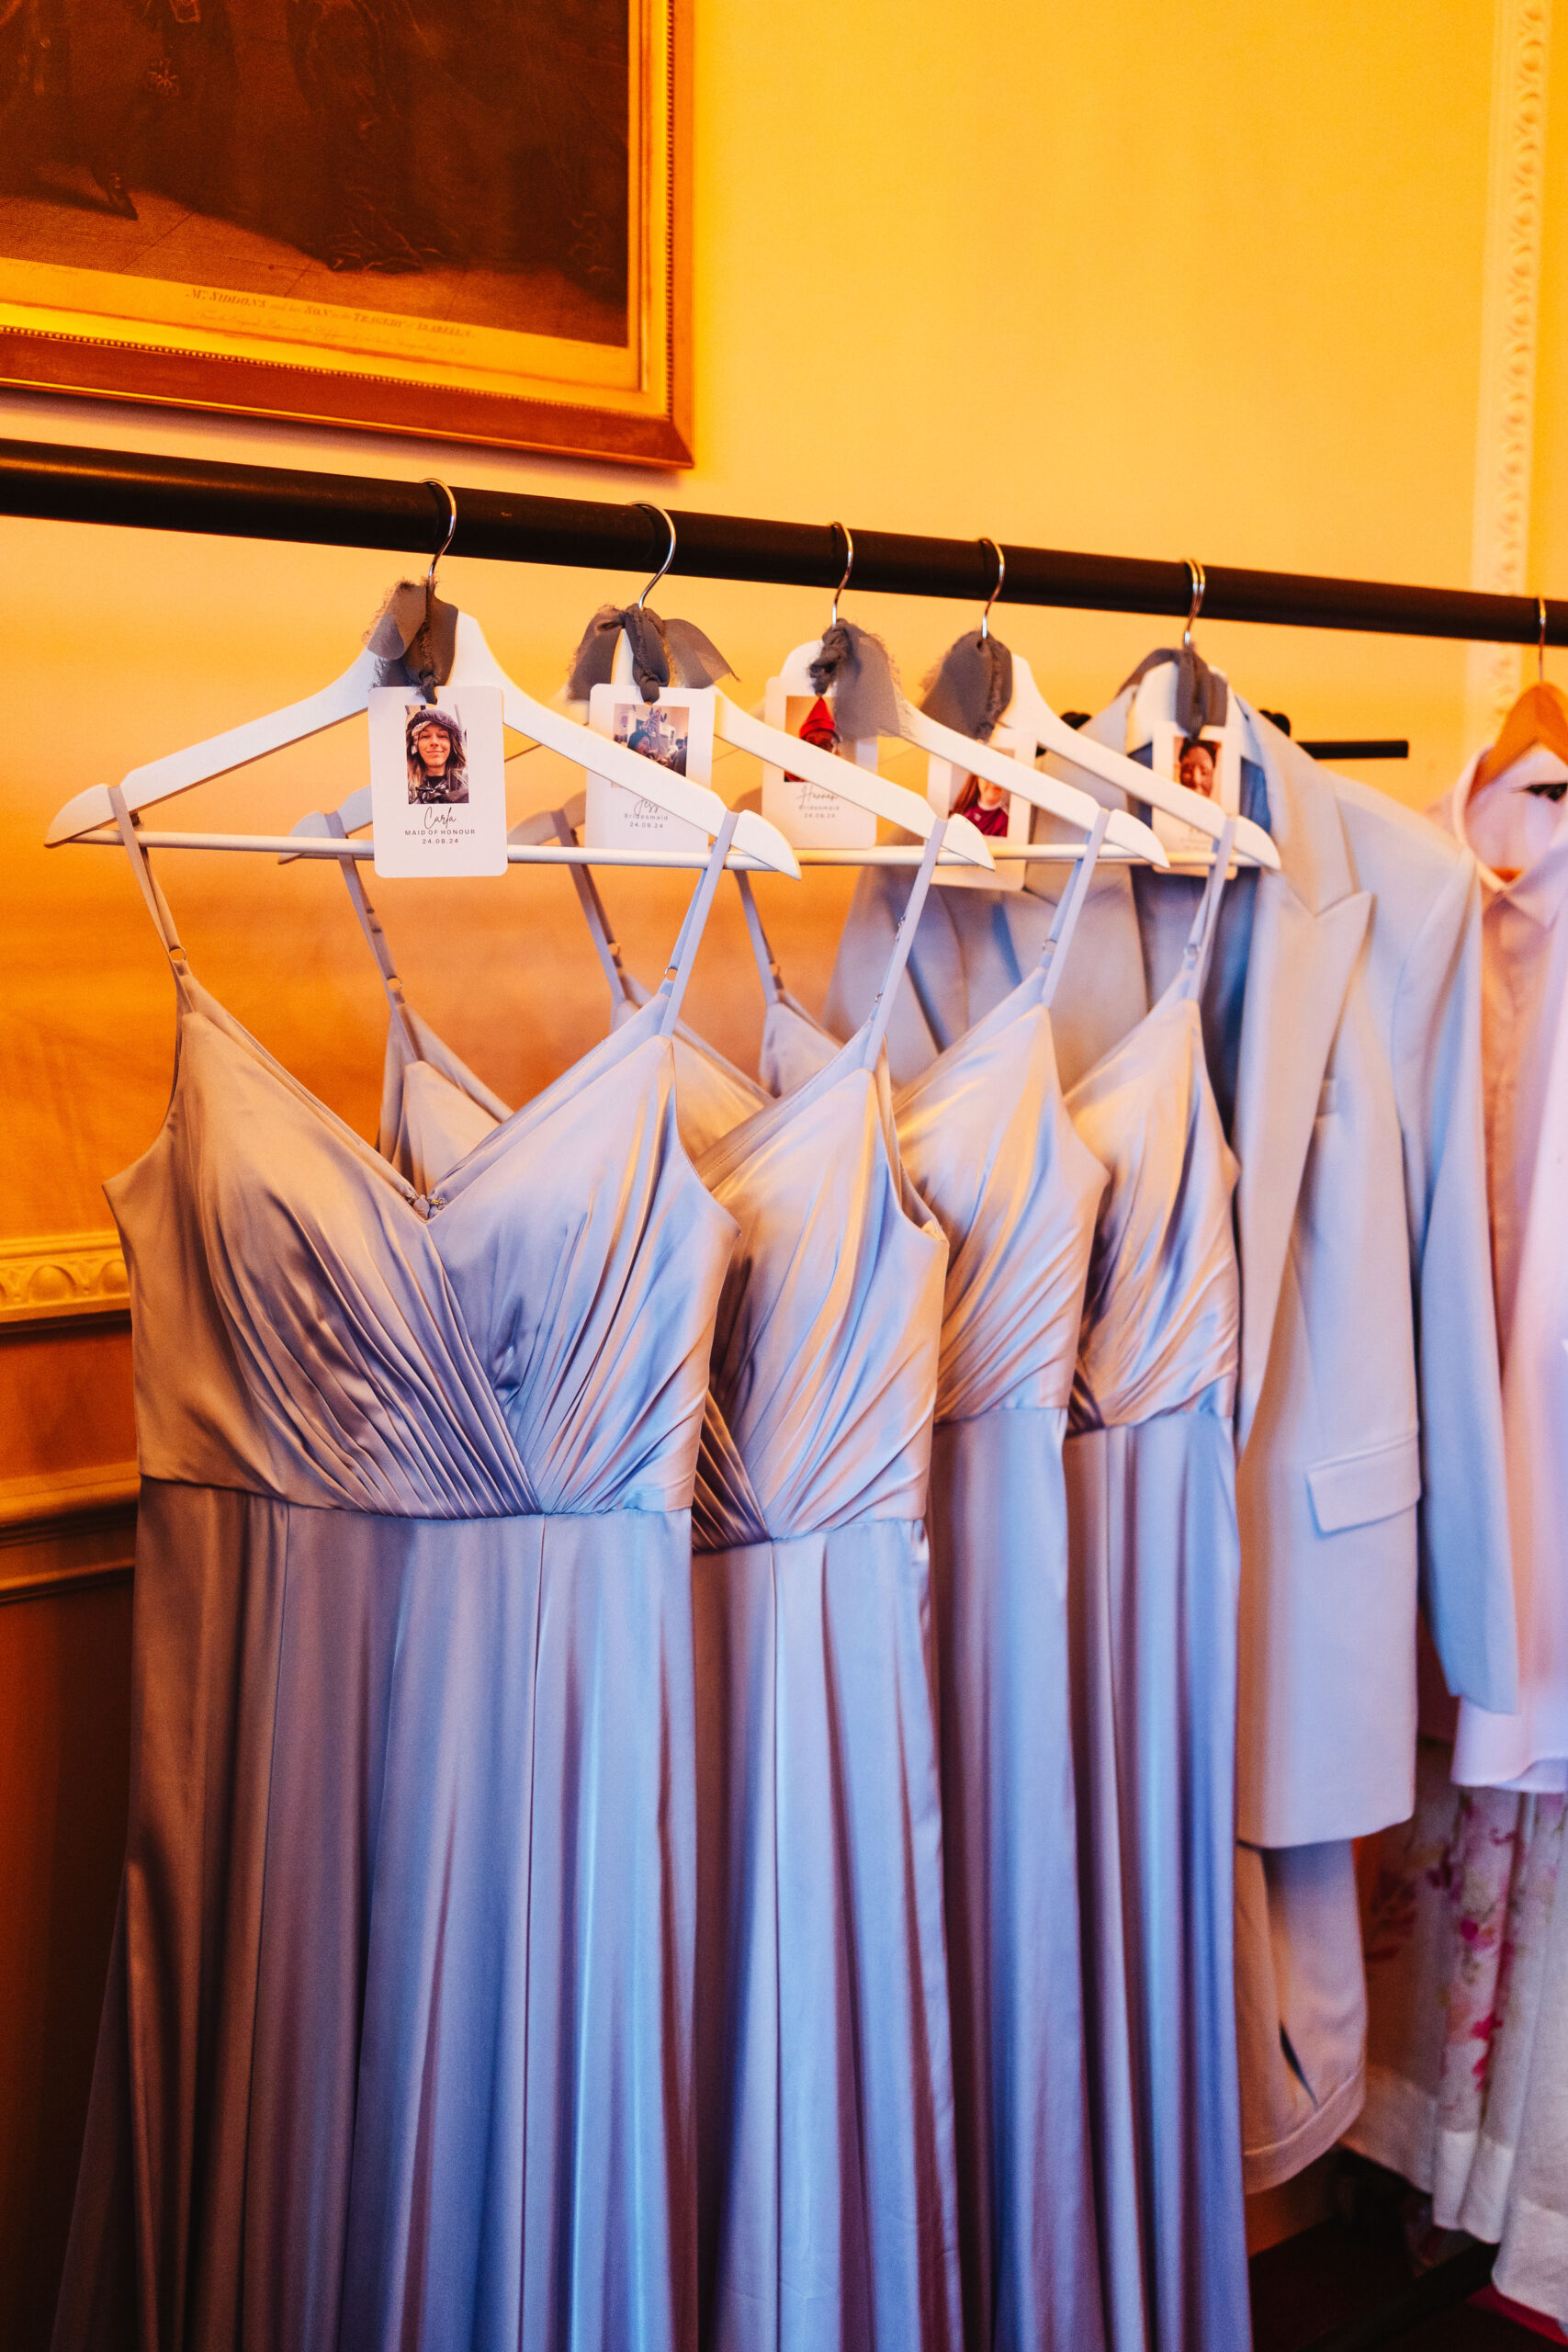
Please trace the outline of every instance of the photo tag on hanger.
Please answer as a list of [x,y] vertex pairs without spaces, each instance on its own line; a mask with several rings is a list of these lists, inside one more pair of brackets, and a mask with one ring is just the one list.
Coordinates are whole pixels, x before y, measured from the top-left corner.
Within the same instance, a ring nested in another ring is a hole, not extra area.
[[440,688],[434,706],[408,686],[372,688],[367,696],[375,871],[379,877],[497,876],[506,872],[507,857],[502,688],[494,684]]
[[[927,800],[942,815],[964,814],[985,837],[1022,843],[1030,839],[1032,804],[1021,793],[1004,793],[1001,787],[933,753],[928,756]],[[1020,890],[1027,869],[1021,860],[1002,861],[992,872],[970,866],[938,865],[932,880],[941,887]],[[1001,723],[993,729],[989,747],[1028,767],[1032,766],[1034,745],[1023,731]]]
[[[1145,674],[1129,707],[1126,748],[1130,757],[1149,751],[1151,769],[1172,781],[1201,793],[1228,815],[1239,815],[1241,793],[1241,727],[1235,697],[1227,693],[1226,718],[1222,726],[1206,725],[1190,736],[1184,735],[1175,718],[1176,664],[1165,663]],[[1150,808],[1146,818],[1175,867],[1208,867],[1213,864],[1214,843],[1203,831],[1162,810]]]
[[[763,763],[761,811],[794,847],[871,848],[876,842],[876,816],[780,766]],[[878,763],[878,744],[874,738],[845,744],[835,723],[833,690],[818,695],[811,685],[808,672],[795,673],[793,662],[784,673],[767,681],[763,714],[767,724],[874,773]]]
[[[600,684],[592,688],[589,703],[589,726],[595,732],[699,785],[711,787],[715,730],[716,689],[670,686],[650,704],[630,684]],[[587,775],[584,844],[592,849],[640,849],[673,853],[707,853],[708,837],[701,828],[671,815],[654,800],[591,772]]]

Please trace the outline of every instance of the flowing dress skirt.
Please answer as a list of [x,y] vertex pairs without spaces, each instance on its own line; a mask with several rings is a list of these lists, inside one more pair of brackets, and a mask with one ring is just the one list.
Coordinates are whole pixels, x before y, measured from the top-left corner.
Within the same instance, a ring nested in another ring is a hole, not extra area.
[[1230,1421],[1201,1408],[1072,1435],[1065,1447],[1072,1548],[1074,1716],[1091,2081],[1109,2342],[1123,2352],[1245,2352],[1250,2339],[1235,2008],[1233,1905],[1239,1553]]
[[935,1429],[930,1513],[937,1619],[948,1953],[952,1996],[965,2343],[1000,2352],[1095,2352],[1104,2340],[1085,2048],[1069,1664],[1066,1503],[1061,1460],[1066,1408],[1005,1408]]
[[957,2352],[961,2344],[951,2067],[942,1922],[942,1833],[927,1545],[919,1525],[889,1519],[801,1537],[694,1555],[700,1748],[701,1885],[698,2015],[702,2196],[702,2343],[716,2352]]
[[301,1508],[236,1491],[144,1483],[138,1543],[131,1815],[120,1906],[55,2346],[209,2352],[355,2352],[355,2347],[686,2347],[694,2339],[695,2188],[691,2070],[696,1866],[688,1514],[427,1521]]

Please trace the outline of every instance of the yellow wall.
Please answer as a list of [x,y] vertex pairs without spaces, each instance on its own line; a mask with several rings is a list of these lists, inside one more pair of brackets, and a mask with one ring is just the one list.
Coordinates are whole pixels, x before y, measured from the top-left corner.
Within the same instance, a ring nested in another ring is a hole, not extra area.
[[[1493,31],[1491,0],[1427,0],[1418,11],[1368,8],[1363,0],[960,11],[933,0],[807,0],[787,12],[696,0],[696,470],[686,479],[53,400],[0,400],[0,433],[601,496],[1179,558],[1463,585],[1470,568]],[[152,1137],[169,1082],[172,995],[139,899],[118,854],[38,846],[53,808],[85,785],[309,690],[344,666],[397,565],[385,557],[0,521],[6,719],[0,730],[0,1240],[102,1227],[101,1181]],[[335,874],[249,861],[170,857],[164,872],[198,972],[318,1093],[370,1129],[384,1018],[372,969]],[[501,1091],[516,1101],[599,1034],[604,996],[564,876],[515,872],[497,884],[380,886],[378,897],[416,1003]],[[1409,734],[1415,758],[1371,779],[1420,802],[1445,786],[1463,754],[1463,648],[1212,625],[1200,640],[1256,703],[1289,709],[1299,734]],[[450,561],[443,579],[520,679],[548,694],[590,610],[637,582]],[[13,1384],[0,1481],[124,1457],[127,1350],[106,1337],[98,1397],[62,1399],[41,1351]],[[1536,535],[1543,584],[1568,594],[1568,483],[1558,427],[1568,408],[1568,141],[1551,157]],[[1168,628],[1134,619],[1010,609],[1001,624],[1058,707],[1097,707]],[[363,779],[362,737],[351,729],[181,804],[188,822],[281,828]],[[752,700],[782,652],[821,625],[821,594],[690,582],[662,594],[716,637]],[[736,913],[723,904],[693,990],[691,1016],[738,1057],[754,1046],[761,1009]],[[823,874],[762,893],[793,983],[819,1002],[849,884]],[[861,597],[849,609],[885,633],[912,681],[971,616],[963,607]],[[660,967],[683,885],[612,875],[604,886],[635,968]],[[45,1971],[35,1950],[0,1962],[0,2014],[25,2042]],[[124,1671],[106,1602],[79,1672],[103,1678],[109,1723]],[[513,769],[514,816],[560,789],[542,754]],[[84,1882],[102,1892],[101,1839],[84,1832]],[[57,2244],[34,2212],[1,2245]],[[754,782],[739,760],[719,772],[727,789]],[[25,1803],[56,1803],[47,1770]]]
[[[1492,27],[1486,0],[1432,0],[1416,19],[1331,0],[1279,12],[1223,6],[998,11],[970,20],[928,0],[805,6],[789,17],[697,5],[697,470],[670,487],[657,475],[53,400],[5,402],[0,424],[16,433],[625,497],[651,494],[698,506],[1271,566],[1461,583],[1468,576]],[[8,912],[8,1123],[17,1142],[0,1233],[97,1225],[97,1184],[155,1125],[168,1066],[169,1000],[129,876],[106,852],[39,852],[41,825],[71,790],[320,683],[350,655],[395,565],[383,556],[6,523],[11,687],[48,736],[0,746]],[[379,1017],[369,965],[334,876],[184,859],[167,876],[198,967],[306,1080],[362,1123],[370,1116]],[[517,875],[462,892],[463,916],[414,886],[383,886],[386,916],[418,1000],[504,1092],[533,1085],[588,1039],[604,1009],[561,878]],[[1461,648],[1213,626],[1201,639],[1256,702],[1290,710],[1299,733],[1408,733],[1417,756],[1377,779],[1420,800],[1440,790],[1462,754]],[[454,561],[444,574],[521,679],[552,689],[586,613],[630,582]],[[1004,623],[1058,706],[1096,706],[1164,629],[1135,619],[1017,610]],[[754,695],[782,651],[820,624],[819,594],[694,582],[664,592],[713,632]],[[190,821],[288,821],[361,775],[358,742],[340,736],[183,804]],[[968,616],[961,606],[861,598],[914,678]],[[841,888],[815,877],[782,918],[803,983],[820,986]],[[637,881],[610,886],[644,969],[656,969],[676,900],[671,887]],[[744,1052],[757,1006],[711,954],[693,1005]],[[519,808],[547,789],[540,757],[515,770]]]

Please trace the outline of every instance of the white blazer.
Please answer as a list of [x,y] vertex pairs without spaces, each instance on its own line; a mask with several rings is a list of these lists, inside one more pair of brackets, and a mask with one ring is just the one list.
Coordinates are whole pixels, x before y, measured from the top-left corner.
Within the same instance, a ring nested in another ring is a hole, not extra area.
[[[1247,756],[1262,767],[1281,872],[1257,876],[1233,1120],[1243,1319],[1236,1419],[1242,1573],[1237,1834],[1251,1844],[1278,1848],[1352,1838],[1405,1819],[1414,1808],[1418,1593],[1451,1690],[1492,1710],[1513,1705],[1517,1663],[1484,1169],[1480,1059],[1480,895],[1474,862],[1427,821],[1375,791],[1321,768],[1242,702]],[[995,1003],[1036,946],[1049,911],[1029,894],[943,894],[891,1040],[907,1067]],[[1092,888],[1056,1003],[1066,1081],[1147,1009],[1144,960],[1129,876],[1104,868]],[[828,1005],[834,1027],[852,1026],[890,920],[886,892],[866,876],[857,896]],[[1100,740],[1123,747],[1128,696],[1119,696],[1090,726]]]

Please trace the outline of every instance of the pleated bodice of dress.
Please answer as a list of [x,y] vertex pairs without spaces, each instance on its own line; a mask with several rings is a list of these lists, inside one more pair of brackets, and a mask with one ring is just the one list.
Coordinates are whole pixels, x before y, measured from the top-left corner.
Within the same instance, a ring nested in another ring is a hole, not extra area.
[[[734,1228],[691,1169],[675,1134],[673,1057],[651,1008],[613,1035],[534,1104],[487,1131],[434,1194],[424,1194],[298,1085],[197,983],[188,983],[175,1087],[164,1127],[146,1156],[106,1188],[125,1245],[132,1301],[140,1459],[146,1477],[247,1488],[299,1503],[426,1517],[685,1508],[692,1491],[714,1308]],[[431,1101],[458,1091],[434,1067]]]
[[[673,1034],[678,1116],[685,1148],[696,1161],[710,1146],[765,1104],[768,1098],[765,1089],[726,1058],[682,1022]],[[613,1021],[616,1032],[637,1018],[638,1008],[649,1001],[648,990],[630,975],[625,975],[626,996],[614,1007]]]
[[945,1249],[940,1231],[906,1182],[900,1164],[885,1065],[873,1073],[855,1065],[853,1040],[812,1081],[724,1136],[699,1162],[702,1176],[741,1231],[716,1319],[694,1518],[694,1541],[705,1548],[750,1544],[875,1519],[919,1521],[924,1508]]
[[1103,2324],[1084,2030],[1068,1652],[1068,1546],[1062,1450],[1090,1249],[1106,1173],[1077,1134],[1062,1098],[1047,1002],[1050,971],[1043,964],[896,1099],[904,1165],[947,1235],[949,1249],[929,1513],[939,1672],[947,1938],[953,2025],[965,2343],[1002,2352],[1098,2352]]
[[902,1175],[885,1069],[867,1069],[863,1034],[789,1099],[771,1104],[708,1151],[699,1168],[741,1234],[720,1304],[693,1521],[699,1693],[701,2339],[706,2352],[870,2352],[876,2345],[954,2352],[961,2342],[951,2056],[942,1907],[942,1813],[924,1507],[939,1353],[945,1242]]
[[936,1413],[938,1422],[968,1419],[1007,1407],[1065,1408],[1072,1389],[1081,1311],[1099,1204],[1108,1175],[1068,1113],[1058,1082],[1043,966],[897,1097],[896,1111],[900,1148],[912,1185],[941,1223],[949,1242]]
[[841,1041],[827,1034],[796,1000],[783,993],[766,1006],[759,1051],[759,1082],[749,1080],[697,1034],[682,1027],[676,1039],[677,1094],[682,1134],[694,1159],[700,1160],[707,1148],[773,1099],[792,1093],[828,1065],[839,1052]]
[[1072,1090],[1067,1104],[1080,1137],[1110,1176],[1091,1258],[1071,1408],[1074,1430],[1143,1421],[1159,1414],[1200,1408],[1230,1419],[1239,1358],[1239,1278],[1231,1206],[1237,1173],[1209,1081],[1198,1002],[1176,988]]

